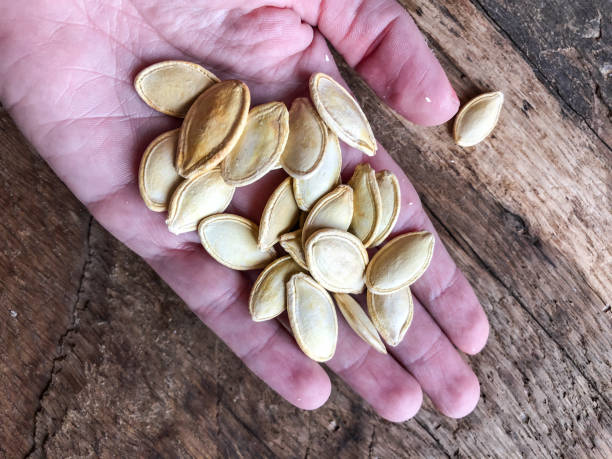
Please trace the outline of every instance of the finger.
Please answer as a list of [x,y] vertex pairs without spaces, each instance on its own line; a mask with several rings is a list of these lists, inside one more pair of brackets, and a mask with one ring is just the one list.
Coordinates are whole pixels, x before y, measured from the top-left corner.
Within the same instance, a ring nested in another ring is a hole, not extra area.
[[416,380],[391,356],[387,354],[381,354],[360,338],[348,325],[339,313],[339,330],[337,348],[333,359],[328,362],[328,366],[336,373],[354,390],[372,406],[379,415],[392,422],[401,422],[411,418],[418,412],[422,402],[422,391]]
[[303,12],[309,20],[315,21],[320,31],[344,57],[348,64],[356,69],[383,100],[409,120],[418,124],[433,125],[442,123],[454,116],[460,104],[441,66],[429,48],[410,15],[394,0],[344,0],[333,2],[322,2],[319,11],[307,7]]
[[392,355],[406,367],[415,378],[440,412],[450,417],[459,418],[467,415],[474,409],[479,399],[480,389],[477,377],[459,355],[445,335],[435,323],[417,299],[414,297],[414,314],[412,323],[402,342],[396,347],[391,349]]

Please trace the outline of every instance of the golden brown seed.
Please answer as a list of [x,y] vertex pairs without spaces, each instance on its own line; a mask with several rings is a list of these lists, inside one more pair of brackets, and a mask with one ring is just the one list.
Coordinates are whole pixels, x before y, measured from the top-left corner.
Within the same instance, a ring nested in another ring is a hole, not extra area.
[[248,116],[246,127],[237,144],[221,163],[221,169],[224,180],[229,184],[236,186],[244,186],[255,182],[277,166],[281,154],[285,147],[289,132],[289,115],[286,106],[281,102],[272,102],[252,108]]
[[292,332],[300,348],[307,356],[316,361],[323,362],[330,360],[335,352],[338,333],[337,318],[333,301],[328,292],[309,276],[303,273],[299,273],[292,276],[287,285],[287,308]]
[[322,73],[316,73],[311,76],[309,84],[310,94],[317,111],[327,125],[341,140],[371,156],[375,155],[377,148],[377,144],[368,120],[356,100],[338,83],[329,76]]
[[199,173],[183,181],[177,188],[171,197],[169,205],[167,223],[169,229],[172,233],[177,234],[196,230],[200,220],[210,215],[223,212],[231,202],[235,189],[224,182],[218,169]]
[[274,318],[286,310],[286,284],[293,275],[303,271],[293,260],[290,256],[285,256],[275,260],[262,271],[258,277],[251,292],[249,300],[249,309],[251,316],[254,321],[264,321]]
[[422,275],[429,265],[433,254],[435,240],[432,234],[426,231],[421,231],[398,236],[385,245],[371,260],[366,271],[366,285],[373,293],[381,295],[389,294],[406,287],[412,284]]
[[298,230],[288,233],[281,235],[280,240],[280,245],[293,259],[299,266],[306,270],[308,269],[306,262],[302,244],[302,230],[298,228]]
[[363,243],[365,247],[369,247],[373,242],[376,236],[382,213],[382,208],[381,197],[376,178],[375,172],[369,164],[361,164],[356,167],[352,177],[347,184],[354,189],[354,212],[349,231],[357,236]]
[[217,77],[209,71],[194,62],[176,61],[165,61],[154,64],[142,70],[135,78],[134,85],[137,92],[143,101],[152,108],[160,112],[177,117],[184,117],[191,105],[201,93],[220,81]]
[[145,203],[149,209],[158,212],[166,210],[168,203],[172,194],[182,179],[178,174],[174,166],[174,160],[178,138],[179,129],[176,129],[162,134],[152,141],[144,152],[140,165],[139,172],[139,187],[140,193]]
[[305,178],[310,176],[321,166],[327,143],[327,128],[308,99],[304,98],[296,98],[292,104],[289,113],[289,120],[290,130],[285,149],[280,158],[280,162],[287,173],[295,178]]
[[257,240],[258,228],[256,224],[243,217],[231,214],[218,214],[209,216],[201,221],[198,227],[198,231],[202,245],[213,258],[223,265],[236,270],[245,270],[262,269],[277,257],[273,248],[262,251],[257,247]]
[[337,305],[348,324],[362,339],[376,349],[380,353],[386,354],[387,351],[375,327],[359,303],[348,294],[340,293],[334,293],[333,295]]
[[299,214],[299,210],[294,198],[291,183],[291,177],[287,177],[276,189],[272,194],[267,202],[261,217],[258,241],[259,249],[266,249],[271,247],[279,241],[280,235],[285,233],[291,229],[297,222]]
[[333,228],[345,231],[349,228],[353,215],[353,191],[351,187],[346,185],[340,185],[324,196],[315,204],[305,220],[302,230],[302,244],[304,245],[309,236],[317,230],[324,228]]
[[391,346],[397,346],[403,339],[412,321],[413,315],[413,302],[411,292],[409,286],[387,295],[377,295],[368,290],[367,299],[368,311],[374,325],[385,341]]
[[230,152],[239,140],[246,125],[250,101],[250,94],[246,85],[242,82],[235,80],[228,80],[214,85],[199,96],[188,111],[180,132],[176,165],[180,175],[186,177],[197,171],[211,170],[219,164]]
[[389,235],[392,231],[398,219],[401,205],[401,193],[399,183],[396,176],[387,170],[376,173],[376,179],[381,197],[381,216],[374,240],[370,247],[375,247],[381,244]]
[[365,271],[369,260],[367,252],[359,239],[348,232],[335,229],[321,229],[312,234],[307,240],[304,246],[306,261],[310,272],[320,285],[332,292],[349,293],[362,293],[365,280]]
[[468,102],[459,112],[454,123],[454,139],[457,144],[464,147],[473,146],[485,139],[491,133],[498,121],[499,116],[504,99],[503,93],[499,92],[484,93]]

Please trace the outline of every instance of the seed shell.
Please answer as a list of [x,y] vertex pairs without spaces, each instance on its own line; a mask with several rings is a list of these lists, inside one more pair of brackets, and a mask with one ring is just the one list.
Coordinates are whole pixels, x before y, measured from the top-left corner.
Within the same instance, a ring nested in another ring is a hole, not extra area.
[[306,218],[302,230],[302,244],[304,245],[309,236],[317,230],[324,228],[333,228],[345,231],[347,230],[353,217],[353,189],[347,185],[340,185],[329,193],[323,196],[313,207]]
[[176,165],[180,175],[186,177],[199,170],[203,171],[213,169],[229,154],[239,140],[246,125],[250,101],[250,94],[246,85],[242,82],[235,80],[228,80],[217,84],[202,93],[193,104],[187,113],[180,132]]
[[172,116],[183,118],[197,97],[204,91],[220,81],[214,74],[199,65],[191,62],[173,60],[159,62],[144,69],[135,77],[134,84],[136,91],[144,102],[152,108],[162,113]]
[[229,184],[236,186],[244,186],[255,182],[277,166],[281,154],[285,147],[289,132],[289,114],[285,105],[281,102],[273,102],[257,106],[250,110],[244,132],[236,145],[221,163],[221,170],[224,180]]
[[258,241],[259,249],[266,249],[271,247],[279,241],[280,236],[288,231],[298,222],[299,210],[294,198],[291,183],[291,177],[287,177],[275,190],[270,197],[267,202],[261,217]]
[[381,171],[376,173],[376,179],[381,197],[381,216],[374,240],[371,244],[371,247],[375,247],[381,244],[389,236],[397,222],[399,216],[401,205],[401,190],[396,176],[392,173],[388,171]]
[[209,216],[201,221],[198,227],[198,231],[202,245],[213,258],[223,265],[236,270],[245,270],[262,269],[277,257],[274,248],[263,251],[258,248],[257,243],[258,228],[256,224],[241,216],[230,214],[218,214]]
[[199,173],[183,181],[172,194],[169,205],[168,216],[166,222],[170,231],[175,234],[179,234],[196,230],[201,219],[210,215],[222,212],[228,207],[234,194],[235,188],[224,182],[218,169]]
[[387,354],[387,351],[374,325],[359,303],[348,294],[340,293],[334,293],[333,296],[339,309],[347,322],[356,334],[373,347],[380,353]]
[[141,160],[139,171],[139,187],[140,193],[145,203],[149,209],[158,212],[166,210],[170,197],[182,179],[177,172],[174,166],[174,160],[178,138],[179,128],[162,134],[153,140],[146,149]]
[[426,231],[402,234],[396,237],[380,249],[372,259],[369,264],[366,271],[366,284],[369,290],[378,295],[386,295],[411,285],[423,274],[429,265],[433,254],[435,240],[432,234]]
[[281,235],[280,240],[280,245],[293,259],[299,266],[306,270],[308,269],[306,262],[302,244],[302,230],[298,228],[298,230],[288,233]]
[[413,303],[412,296],[409,286],[387,295],[377,295],[368,290],[367,297],[368,312],[375,327],[386,342],[391,346],[397,346],[403,339],[412,321],[413,315]]
[[493,130],[497,123],[504,99],[503,93],[499,92],[490,92],[478,96],[470,101],[459,111],[454,124],[454,139],[457,145],[465,147],[473,146],[485,139]]
[[303,273],[293,275],[287,284],[287,309],[292,332],[299,346],[304,353],[313,360],[320,362],[328,361],[333,357],[336,347],[338,332],[337,318],[333,301],[328,292],[309,276]]
[[327,74],[317,73],[311,76],[309,86],[311,98],[320,116],[331,130],[342,140],[349,145],[360,150],[370,156],[374,156],[377,149],[377,144],[368,120],[357,102],[348,91]]
[[369,164],[361,164],[356,167],[352,177],[347,184],[354,189],[354,212],[349,231],[361,239],[365,247],[370,247],[376,237],[382,214],[382,203],[375,172]]

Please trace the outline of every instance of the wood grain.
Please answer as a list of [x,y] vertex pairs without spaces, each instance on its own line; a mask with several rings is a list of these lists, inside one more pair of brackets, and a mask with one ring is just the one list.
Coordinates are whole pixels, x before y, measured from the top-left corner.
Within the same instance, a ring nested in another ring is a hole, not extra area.
[[[332,396],[326,406],[309,413],[293,408],[252,375],[226,347],[192,315],[153,271],[96,223],[29,146],[5,112],[0,112],[0,159],[3,163],[0,200],[6,215],[0,226],[1,245],[0,270],[0,457],[144,457],[423,457],[612,456],[610,350],[612,246],[611,182],[612,158],[609,146],[609,81],[595,74],[606,62],[606,2],[596,2],[597,17],[584,1],[565,5],[558,11],[527,2],[477,1],[437,2],[403,1],[443,64],[463,102],[485,90],[502,90],[507,97],[495,135],[475,148],[463,149],[452,144],[449,126],[423,128],[410,125],[389,109],[345,66],[342,70],[373,124],[376,136],[408,173],[451,253],[473,284],[491,322],[491,337],[483,353],[468,359],[481,381],[482,398],[475,412],[463,420],[444,419],[427,401],[416,419],[393,425],[379,418],[334,375]],[[557,51],[547,54],[559,32],[571,52]],[[563,23],[568,12],[574,13],[572,28]]]

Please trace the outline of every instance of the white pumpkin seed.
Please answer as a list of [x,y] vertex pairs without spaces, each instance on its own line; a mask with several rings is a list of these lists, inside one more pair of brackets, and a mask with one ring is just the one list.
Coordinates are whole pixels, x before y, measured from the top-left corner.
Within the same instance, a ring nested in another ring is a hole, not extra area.
[[198,227],[198,231],[202,245],[213,258],[223,265],[236,270],[250,270],[263,268],[276,258],[276,253],[273,248],[262,251],[257,246],[258,227],[255,223],[241,216],[230,214],[218,214],[209,216],[201,221]]
[[385,245],[372,259],[366,270],[366,285],[373,293],[381,295],[389,294],[406,287],[415,282],[425,271],[429,265],[433,254],[435,240],[432,234],[426,231],[421,231],[398,236]]
[[392,173],[388,171],[376,172],[376,179],[381,197],[381,218],[373,241],[370,247],[375,247],[381,244],[389,235],[392,231],[398,219],[401,206],[401,193],[399,183],[396,176]]
[[311,274],[323,287],[332,292],[349,293],[362,293],[365,281],[365,271],[369,260],[367,252],[359,239],[348,232],[335,229],[322,229],[313,233],[306,241],[304,249],[307,265]]
[[288,233],[281,235],[280,240],[280,245],[293,259],[299,266],[306,270],[308,269],[306,262],[302,244],[302,230],[298,228],[298,230]]
[[152,141],[146,149],[141,160],[139,171],[139,187],[140,193],[145,203],[149,209],[158,212],[166,210],[171,195],[182,179],[179,175],[174,166],[174,160],[178,138],[179,128],[162,134]]
[[180,132],[176,165],[179,174],[186,177],[197,171],[210,170],[217,166],[231,151],[239,140],[246,125],[250,101],[250,94],[246,85],[242,82],[235,80],[228,80],[216,84],[201,94],[193,104],[187,113]]
[[287,232],[298,222],[299,210],[294,198],[291,183],[291,177],[287,177],[276,189],[272,194],[267,202],[261,217],[258,241],[259,248],[263,250],[271,247],[279,241],[280,235]]
[[134,85],[137,92],[143,101],[152,108],[162,113],[177,117],[184,117],[191,105],[201,93],[220,81],[215,75],[201,66],[191,62],[173,60],[156,63],[142,70],[135,78]]
[[287,308],[292,332],[300,348],[307,356],[316,361],[323,362],[330,360],[335,352],[338,333],[337,318],[333,301],[328,292],[317,283],[309,276],[303,273],[299,273],[292,276],[287,285]]
[[361,164],[356,167],[352,177],[347,184],[354,189],[354,211],[352,220],[349,231],[357,236],[363,243],[366,248],[370,246],[376,237],[382,214],[382,208],[381,197],[376,178],[375,172],[369,164]]
[[294,178],[293,184],[294,195],[299,208],[304,211],[309,211],[314,204],[324,195],[330,191],[340,183],[340,176],[342,164],[342,154],[337,136],[328,130],[328,140],[321,165],[310,177],[303,179]]
[[175,234],[179,234],[196,230],[200,220],[210,215],[222,212],[228,207],[234,194],[235,188],[225,183],[222,178],[219,169],[199,173],[183,181],[177,188],[170,199],[168,215],[166,222],[170,231]]
[[377,295],[368,290],[367,299],[368,311],[374,325],[385,341],[391,346],[397,346],[403,339],[412,321],[413,315],[413,304],[412,295],[409,287],[406,287],[387,295]]
[[286,308],[286,284],[293,275],[303,271],[293,260],[290,256],[285,256],[275,260],[262,271],[258,277],[251,292],[249,300],[249,309],[251,316],[254,321],[263,321],[271,319],[281,314]]
[[372,156],[376,154],[377,144],[368,120],[357,102],[348,91],[327,74],[317,73],[311,76],[309,86],[311,98],[319,114],[326,124],[338,137],[349,145],[360,150],[366,154]]
[[296,98],[292,104],[289,113],[289,122],[290,130],[285,149],[280,158],[280,162],[287,173],[294,178],[306,178],[313,174],[321,166],[327,143],[327,128],[308,99],[304,98]]
[[473,146],[485,139],[493,130],[497,123],[504,99],[503,93],[499,92],[484,93],[468,102],[459,112],[454,123],[454,139],[457,144],[464,147]]
[[257,106],[250,110],[245,129],[237,144],[221,163],[221,170],[224,180],[229,184],[236,186],[245,186],[258,180],[278,165],[279,158],[285,147],[289,132],[289,115],[286,106],[281,102],[273,102]]
[[347,230],[353,217],[353,190],[350,186],[344,185],[340,185],[329,193],[323,196],[313,207],[306,218],[302,230],[302,245],[304,245],[309,236],[317,230],[324,228],[335,228],[343,231]]
[[380,353],[387,354],[387,351],[375,327],[359,303],[348,294],[340,293],[334,293],[333,295],[337,305],[348,324],[362,339],[373,347]]

